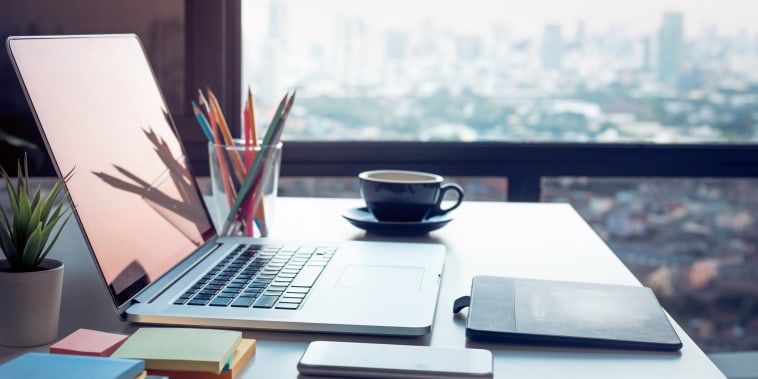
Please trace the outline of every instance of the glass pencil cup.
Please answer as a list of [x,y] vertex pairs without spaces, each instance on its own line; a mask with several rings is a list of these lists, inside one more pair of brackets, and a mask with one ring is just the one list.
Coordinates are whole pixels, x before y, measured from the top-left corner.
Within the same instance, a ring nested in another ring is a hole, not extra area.
[[[275,203],[278,193],[278,185],[281,161],[282,143],[275,145],[247,145],[243,139],[234,139],[234,145],[209,143],[209,159],[211,182],[211,199],[209,207],[218,235],[223,236],[267,236],[274,217]],[[236,205],[236,212],[230,211]]]

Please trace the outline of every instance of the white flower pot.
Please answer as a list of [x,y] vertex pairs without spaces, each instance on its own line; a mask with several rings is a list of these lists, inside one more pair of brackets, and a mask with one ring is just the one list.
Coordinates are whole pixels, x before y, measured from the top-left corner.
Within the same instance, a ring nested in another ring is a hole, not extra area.
[[21,347],[43,345],[54,341],[58,335],[58,330],[64,266],[62,262],[54,259],[45,259],[40,266],[41,270],[32,272],[8,272],[9,265],[7,261],[0,259],[0,345]]

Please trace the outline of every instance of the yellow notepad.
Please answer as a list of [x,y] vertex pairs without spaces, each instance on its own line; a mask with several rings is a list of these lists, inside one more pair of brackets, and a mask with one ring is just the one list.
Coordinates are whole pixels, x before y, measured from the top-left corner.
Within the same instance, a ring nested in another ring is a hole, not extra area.
[[183,328],[140,328],[122,345],[113,353],[112,357],[138,359],[144,360],[146,369],[186,371],[199,371],[220,373],[229,360],[241,342],[242,332],[215,329]]

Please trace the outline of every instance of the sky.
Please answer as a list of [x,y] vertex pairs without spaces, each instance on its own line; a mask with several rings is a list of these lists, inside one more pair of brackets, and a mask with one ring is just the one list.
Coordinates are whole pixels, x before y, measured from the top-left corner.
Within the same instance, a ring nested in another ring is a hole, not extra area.
[[[472,33],[484,31],[496,24],[505,25],[514,36],[525,38],[533,38],[541,34],[546,24],[553,23],[560,24],[565,34],[570,35],[574,33],[579,22],[584,22],[586,33],[604,33],[615,27],[621,26],[631,36],[653,33],[659,29],[664,12],[684,12],[685,34],[689,38],[698,35],[714,24],[720,34],[737,35],[742,29],[753,35],[758,33],[758,23],[754,20],[758,11],[758,1],[752,0],[529,0],[525,1],[501,0],[279,0],[288,4],[289,24],[292,36],[299,38],[324,38],[330,33],[336,15],[362,17],[368,25],[377,28],[394,28],[402,30],[412,30],[427,18],[461,33]],[[245,3],[260,10],[246,12],[254,24],[261,25],[260,17],[267,17],[267,1],[258,0]]]

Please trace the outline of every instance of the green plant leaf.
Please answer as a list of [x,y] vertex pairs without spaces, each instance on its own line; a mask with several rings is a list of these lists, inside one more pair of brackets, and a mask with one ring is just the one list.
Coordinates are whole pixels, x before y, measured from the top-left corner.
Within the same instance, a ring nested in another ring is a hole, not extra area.
[[[57,180],[50,192],[43,202],[41,209],[41,213],[43,222],[49,219],[49,215],[51,210],[55,204],[55,200],[59,193],[62,188],[62,180]],[[67,194],[66,194],[59,204],[66,202],[67,198]]]
[[[68,213],[68,207],[64,207],[64,203],[59,203],[52,215],[49,218],[48,222],[44,224],[41,224],[43,233],[43,241],[48,239],[50,233],[56,225],[60,219]],[[64,225],[67,220],[64,221]]]
[[9,176],[5,170],[0,167],[0,175],[1,173],[5,182],[10,201],[12,214],[17,214],[18,210],[18,199],[15,192],[13,191],[14,187],[11,181]]
[[41,196],[41,184],[38,184],[33,196],[32,195],[32,200],[31,205],[32,209],[36,208],[39,203]]
[[[39,265],[45,258],[48,254],[60,235],[65,225],[73,214],[69,212],[65,219],[61,222],[59,227],[56,233],[51,240],[50,239],[43,251],[40,255],[36,264]],[[51,226],[51,231],[53,230]]]
[[31,230],[35,229],[37,225],[41,224],[42,223],[40,222],[45,220],[41,220],[42,215],[41,214],[42,209],[38,206],[35,206],[34,202],[33,201],[29,208],[32,210],[28,224],[27,230]]
[[23,247],[31,232],[28,228],[31,214],[29,199],[25,192],[21,192],[18,196],[19,201],[18,208],[18,212],[14,214],[13,220],[14,222],[14,242],[16,245],[17,249],[23,251]]
[[35,229],[34,229],[27,239],[25,248],[23,249],[21,260],[22,266],[25,270],[32,269],[36,266],[37,259],[42,251],[42,242],[41,235],[42,233],[41,226],[39,226]]
[[12,239],[11,234],[12,229],[11,228],[6,214],[4,210],[0,207],[0,213],[2,213],[2,221],[0,221],[3,225],[0,229],[0,245],[6,258],[10,263],[11,265],[15,265],[20,259],[17,251]]
[[0,172],[6,185],[11,203],[11,213],[6,213],[5,209],[0,209],[0,247],[15,271],[34,271],[46,256],[59,237],[64,226],[72,215],[69,195],[65,189],[64,185],[73,175],[73,169],[62,178],[55,182],[50,193],[46,196],[42,193],[41,184],[37,186],[34,193],[30,195],[30,187],[28,173],[28,164],[25,158],[24,165],[19,162],[17,167],[18,171],[15,186],[7,172],[0,166]]

